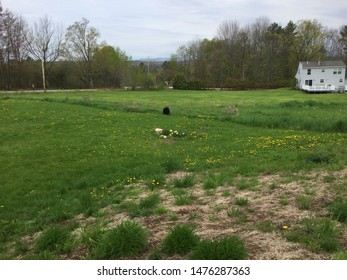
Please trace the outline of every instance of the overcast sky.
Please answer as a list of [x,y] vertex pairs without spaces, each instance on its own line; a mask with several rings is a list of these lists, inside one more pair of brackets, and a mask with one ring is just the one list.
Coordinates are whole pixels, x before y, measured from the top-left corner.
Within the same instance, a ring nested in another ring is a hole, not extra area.
[[195,39],[213,38],[219,25],[225,20],[237,20],[241,26],[254,22],[257,18],[265,16],[273,22],[277,22],[284,26],[291,20],[295,23],[299,20],[306,19],[316,19],[325,26],[333,28],[339,28],[343,25],[347,25],[347,0],[209,0],[205,1],[201,0],[1,0],[3,8],[7,8],[16,14],[21,15],[30,23],[34,22],[45,15],[49,16],[54,22],[61,23],[66,28],[74,22],[79,21],[84,17],[90,21],[90,25],[98,29],[101,34],[101,41],[105,41],[110,45],[119,47],[134,59],[143,58],[169,57],[175,52],[179,46],[184,45]]

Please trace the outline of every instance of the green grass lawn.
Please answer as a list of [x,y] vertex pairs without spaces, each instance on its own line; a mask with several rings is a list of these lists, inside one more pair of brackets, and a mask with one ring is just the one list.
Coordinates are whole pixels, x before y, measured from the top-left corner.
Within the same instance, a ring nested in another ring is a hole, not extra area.
[[[105,207],[122,204],[123,200],[140,195],[140,189],[123,189],[126,185],[138,183],[148,187],[149,191],[166,187],[166,175],[178,171],[189,172],[193,174],[224,174],[223,183],[232,183],[238,176],[253,177],[262,174],[282,174],[288,177],[291,173],[321,169],[331,171],[345,169],[347,157],[347,94],[308,95],[298,91],[280,88],[280,90],[234,92],[194,91],[130,92],[132,91],[28,94],[0,95],[0,191],[0,257],[5,258],[14,258],[18,256],[41,258],[54,256],[35,254],[29,245],[25,246],[23,239],[54,225],[67,223],[72,232],[79,224],[73,219],[80,214],[97,218]],[[181,137],[169,136],[163,139],[154,132],[155,128],[176,131]],[[166,106],[170,106],[171,116],[164,116],[161,109]]]

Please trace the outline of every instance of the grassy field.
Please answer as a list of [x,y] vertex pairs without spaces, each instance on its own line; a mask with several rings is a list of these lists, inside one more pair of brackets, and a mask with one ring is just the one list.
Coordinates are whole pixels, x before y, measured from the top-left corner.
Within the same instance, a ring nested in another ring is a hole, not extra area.
[[[316,259],[347,258],[347,179],[347,94],[310,95],[287,89],[235,92],[195,91],[133,92],[129,91],[69,92],[38,94],[0,94],[0,191],[0,258],[5,259],[100,259],[125,258],[132,259],[217,258],[205,252],[220,250],[222,258],[275,259]],[[220,248],[229,246],[238,252],[230,256]],[[164,116],[161,109],[170,106],[171,116]],[[154,128],[163,128],[165,135],[156,135]],[[134,244],[135,248],[122,248],[125,243]]]

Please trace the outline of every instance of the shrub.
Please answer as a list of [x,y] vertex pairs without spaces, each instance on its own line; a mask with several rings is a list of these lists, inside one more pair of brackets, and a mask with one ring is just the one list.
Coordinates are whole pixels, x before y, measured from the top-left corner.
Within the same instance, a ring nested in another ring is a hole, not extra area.
[[165,253],[170,256],[175,255],[173,254],[185,255],[191,251],[199,242],[199,237],[195,233],[193,229],[187,223],[182,225],[178,225],[170,230],[170,231],[163,241],[162,246]]
[[332,214],[332,218],[338,220],[338,221],[343,223],[347,222],[347,199],[343,199],[342,197],[336,197],[330,205],[328,205],[328,209],[331,214]]
[[240,238],[236,236],[229,237],[218,240],[204,240],[199,243],[195,248],[192,253],[190,257],[194,260],[243,260],[247,257],[247,252],[243,242]]
[[308,218],[304,218],[299,224],[295,230],[289,231],[285,233],[285,237],[290,241],[295,242],[306,244],[314,250],[321,250],[331,252],[338,250],[340,247],[340,242],[338,238],[340,234],[340,229],[336,227],[333,221],[326,219]]
[[95,251],[95,257],[98,259],[117,259],[127,257],[135,257],[146,249],[148,244],[148,238],[147,233],[142,226],[135,222],[131,221],[124,221],[115,228],[106,232]]
[[179,74],[177,75],[176,75],[173,81],[173,88],[176,89],[187,89],[188,85],[188,84],[184,76],[184,75]]
[[64,253],[68,252],[72,249],[73,245],[73,239],[68,229],[56,226],[52,226],[48,228],[47,228],[36,241],[35,246],[35,251],[38,252],[42,253],[45,251],[51,252]]

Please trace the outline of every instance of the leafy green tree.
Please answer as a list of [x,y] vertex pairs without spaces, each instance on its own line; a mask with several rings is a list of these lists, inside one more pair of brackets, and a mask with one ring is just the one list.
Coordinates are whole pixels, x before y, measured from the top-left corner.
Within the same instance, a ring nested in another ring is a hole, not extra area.
[[344,51],[344,58],[346,65],[347,63],[347,25],[343,25],[345,26],[342,26],[340,30],[340,34],[341,38],[340,39],[340,43]]
[[315,20],[302,20],[297,23],[296,34],[294,44],[294,50],[296,57],[296,65],[300,61],[312,60],[317,59],[323,58],[325,54],[324,43],[324,33],[322,24]]
[[94,88],[94,71],[93,67],[94,59],[95,54],[99,47],[98,41],[100,34],[96,28],[89,26],[89,20],[82,18],[82,20],[78,22],[75,22],[67,28],[67,31],[65,35],[64,52],[64,56],[69,60],[74,61],[80,74],[81,78],[90,88]]
[[128,64],[128,58],[125,53],[118,48],[106,45],[101,48],[96,50],[93,65],[97,80],[97,85],[103,87],[121,87],[124,81],[126,75]]
[[27,56],[27,49],[24,35],[26,24],[23,18],[15,15],[7,9],[4,12],[0,4],[0,87],[8,89],[23,88],[23,73],[22,69],[23,63]]
[[187,89],[188,85],[188,84],[184,75],[180,74],[178,74],[174,79],[173,84],[173,88],[176,89]]

